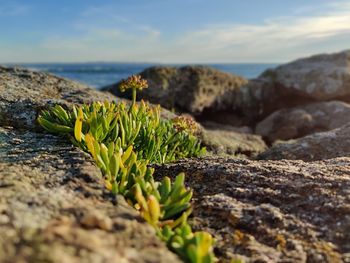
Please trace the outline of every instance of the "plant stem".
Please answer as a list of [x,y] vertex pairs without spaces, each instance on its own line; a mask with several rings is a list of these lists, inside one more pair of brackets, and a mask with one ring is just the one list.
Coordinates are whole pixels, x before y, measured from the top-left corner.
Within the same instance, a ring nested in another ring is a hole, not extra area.
[[132,105],[133,107],[136,102],[136,88],[133,88],[132,91]]

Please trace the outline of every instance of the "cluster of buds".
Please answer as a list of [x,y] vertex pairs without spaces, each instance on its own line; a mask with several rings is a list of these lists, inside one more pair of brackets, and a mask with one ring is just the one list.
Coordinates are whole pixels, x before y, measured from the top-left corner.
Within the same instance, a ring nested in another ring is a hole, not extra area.
[[181,115],[172,119],[172,122],[176,130],[180,132],[183,131],[185,131],[191,134],[195,134],[198,133],[200,127],[199,126],[192,116],[188,115]]
[[119,86],[120,90],[123,92],[128,89],[142,90],[143,89],[148,88],[148,85],[147,80],[143,79],[142,79],[140,75],[133,75],[124,80],[123,80]]

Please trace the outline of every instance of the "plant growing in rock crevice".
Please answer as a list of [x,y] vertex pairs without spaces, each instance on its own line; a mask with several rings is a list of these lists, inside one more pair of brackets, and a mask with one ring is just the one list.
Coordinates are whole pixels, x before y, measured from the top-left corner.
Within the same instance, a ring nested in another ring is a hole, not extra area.
[[192,195],[192,190],[186,188],[184,184],[185,174],[179,174],[172,183],[169,177],[165,177],[159,182],[155,181],[153,177],[154,168],[147,167],[149,163],[162,163],[176,160],[182,158],[201,155],[205,150],[194,134],[196,130],[194,121],[186,117],[178,117],[171,121],[160,119],[160,107],[153,107],[143,101],[136,105],[136,91],[147,87],[147,83],[138,76],[133,76],[122,82],[122,90],[130,88],[133,90],[133,101],[129,107],[124,103],[105,102],[103,103],[97,102],[79,107],[72,106],[72,110],[67,111],[58,105],[44,112],[37,118],[42,127],[51,132],[67,135],[73,143],[91,154],[103,174],[106,188],[114,193],[123,195],[131,206],[138,210],[144,219],[154,227],[159,237],[166,242],[169,248],[175,252],[184,260],[188,262],[214,262],[214,257],[212,249],[213,241],[212,236],[205,232],[193,232],[187,221],[192,209],[190,202]]
[[71,111],[65,111],[61,106],[57,105],[48,111],[43,111],[38,119],[39,123],[46,129],[51,132],[60,133],[66,133],[74,144],[86,150],[85,134],[90,133],[100,143],[117,142],[124,151],[132,144],[140,159],[146,159],[153,163],[163,163],[183,158],[202,155],[206,149],[202,147],[200,141],[190,132],[184,129],[178,130],[171,121],[160,119],[160,107],[153,107],[143,101],[138,105],[133,103],[129,108],[125,103],[103,102],[95,102],[89,105],[84,105],[78,108],[74,106]]

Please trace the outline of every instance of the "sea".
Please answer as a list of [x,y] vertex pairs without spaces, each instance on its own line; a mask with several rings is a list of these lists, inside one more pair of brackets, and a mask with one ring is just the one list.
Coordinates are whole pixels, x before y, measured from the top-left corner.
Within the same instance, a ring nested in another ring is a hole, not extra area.
[[[141,63],[105,63],[50,63],[42,64],[44,63],[24,64],[6,64],[9,66],[18,66],[28,68],[32,70],[47,72],[66,78],[78,81],[93,87],[97,89],[117,82],[133,74],[136,74],[151,66],[173,66],[180,67],[185,65],[177,64],[163,64]],[[259,64],[249,63],[241,64],[235,63],[230,64],[200,64],[215,68],[219,70],[233,74],[242,76],[248,79],[255,78],[268,68],[272,68],[277,66],[277,64],[265,63],[257,63]]]

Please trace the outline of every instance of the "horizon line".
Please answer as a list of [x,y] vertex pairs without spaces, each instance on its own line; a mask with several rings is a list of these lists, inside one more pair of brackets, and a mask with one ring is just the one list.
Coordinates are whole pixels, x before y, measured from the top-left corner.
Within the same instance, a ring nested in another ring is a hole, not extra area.
[[289,63],[285,61],[273,62],[145,62],[141,61],[139,62],[117,61],[78,61],[74,62],[70,61],[64,62],[57,62],[51,61],[53,62],[0,62],[0,65],[13,65],[18,64],[22,65],[29,64],[98,64],[96,63],[103,64],[146,64],[173,65],[196,65],[215,64],[278,64]]

